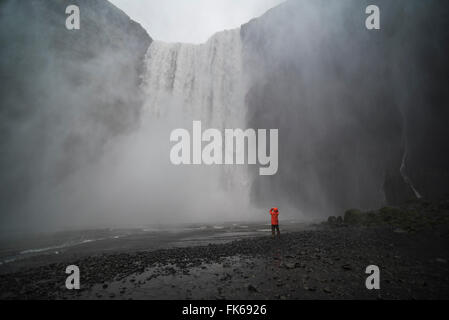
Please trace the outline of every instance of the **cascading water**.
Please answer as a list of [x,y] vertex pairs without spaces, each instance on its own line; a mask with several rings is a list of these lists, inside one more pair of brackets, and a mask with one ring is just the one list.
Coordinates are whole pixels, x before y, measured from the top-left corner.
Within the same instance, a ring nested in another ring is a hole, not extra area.
[[[142,89],[145,99],[142,121],[142,128],[147,136],[156,136],[169,145],[169,132],[177,128],[185,128],[190,131],[194,120],[200,120],[203,128],[215,128],[221,130],[228,128],[246,128],[246,110],[244,99],[246,92],[246,82],[242,73],[242,48],[239,28],[220,32],[212,36],[206,43],[200,45],[153,41],[146,54],[145,71],[142,77]],[[197,181],[200,185],[196,190],[201,194],[193,194],[192,198],[210,198],[211,193],[217,195],[215,206],[223,208],[228,204],[241,208],[243,217],[248,219],[249,197],[249,176],[247,167],[242,165],[206,166],[183,165],[179,168],[172,166],[169,171],[179,172],[180,177],[172,178],[182,184],[190,180]],[[160,151],[161,156],[168,161],[169,153],[165,144]],[[188,193],[195,192],[195,187],[189,182]],[[161,145],[156,142],[152,145]]]
[[[146,57],[146,67],[142,77],[141,90],[145,98],[138,128],[110,141],[104,146],[102,158],[79,171],[52,193],[51,197],[59,200],[49,210],[59,212],[62,208],[66,211],[77,212],[79,220],[92,222],[95,216],[96,223],[107,225],[156,225],[160,223],[209,222],[253,219],[255,215],[249,204],[249,177],[247,165],[173,165],[170,160],[170,150],[174,143],[170,142],[170,133],[179,127],[192,131],[192,121],[201,120],[203,129],[245,128],[246,109],[244,99],[246,91],[245,80],[242,75],[242,56],[239,30],[219,32],[202,45],[170,44],[154,41],[149,48]],[[45,197],[38,195],[29,210]]]
[[150,45],[146,57],[146,71],[143,78],[143,90],[146,96],[145,110],[152,115],[159,117],[166,117],[173,113],[196,120],[201,120],[210,126],[219,128],[240,126],[244,125],[245,112],[244,101],[245,87],[242,72],[242,49],[239,29],[219,32],[213,36],[205,43],[200,45],[176,43],[167,43],[155,41]]
[[402,177],[404,181],[410,188],[413,192],[415,196],[417,199],[421,199],[422,198],[421,194],[417,191],[408,175],[407,176],[406,167],[407,153],[406,146],[405,148],[402,159],[400,168],[399,170]]

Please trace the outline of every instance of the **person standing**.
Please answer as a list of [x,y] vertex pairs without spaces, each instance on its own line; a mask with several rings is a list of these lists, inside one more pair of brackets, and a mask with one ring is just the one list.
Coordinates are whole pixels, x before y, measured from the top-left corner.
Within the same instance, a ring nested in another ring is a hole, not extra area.
[[275,235],[275,231],[277,231],[277,236],[280,237],[279,223],[278,218],[279,212],[278,208],[275,207],[270,209],[271,220],[271,224],[272,236],[274,239]]

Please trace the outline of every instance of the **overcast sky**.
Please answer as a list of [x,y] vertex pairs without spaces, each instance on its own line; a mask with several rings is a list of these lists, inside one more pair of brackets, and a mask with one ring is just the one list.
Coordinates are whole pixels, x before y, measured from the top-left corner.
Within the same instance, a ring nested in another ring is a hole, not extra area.
[[285,1],[286,0],[109,0],[114,4],[125,12],[134,20],[140,23],[147,31],[153,39],[169,42],[179,42],[200,43],[205,41],[213,34],[222,30],[235,28],[255,17],[262,15],[269,9]]

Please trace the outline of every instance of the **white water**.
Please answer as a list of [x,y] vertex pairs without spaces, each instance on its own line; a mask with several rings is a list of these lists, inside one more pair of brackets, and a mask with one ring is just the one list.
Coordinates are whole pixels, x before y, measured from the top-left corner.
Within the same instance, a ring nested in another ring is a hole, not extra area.
[[421,199],[422,198],[421,194],[417,191],[408,175],[407,176],[406,169],[406,162],[407,156],[406,145],[405,148],[402,159],[400,168],[399,170],[402,177],[405,183],[410,187],[414,194],[417,199]]
[[182,115],[193,120],[201,120],[212,127],[219,128],[238,126],[243,127],[246,109],[244,104],[245,84],[242,74],[242,52],[240,34],[240,28],[221,32],[214,35],[205,43],[200,45],[176,43],[167,43],[155,41],[150,45],[146,57],[146,71],[143,78],[144,82],[142,87],[146,96],[145,110],[152,115],[158,117],[166,117],[171,114]]
[[[242,76],[242,54],[239,29],[217,33],[205,43],[200,45],[184,44],[169,44],[156,41],[150,45],[146,58],[146,70],[142,75],[142,90],[145,100],[138,127],[128,134],[117,137],[105,145],[102,158],[72,175],[70,179],[59,185],[50,193],[36,194],[35,201],[30,202],[30,211],[42,210],[53,213],[50,217],[55,226],[68,224],[61,212],[71,212],[71,216],[76,216],[76,224],[70,227],[82,229],[92,225],[104,227],[116,226],[157,225],[161,223],[198,223],[265,218],[265,214],[259,217],[250,210],[248,167],[243,165],[229,165],[201,166],[189,165],[174,166],[170,161],[170,150],[173,144],[170,140],[170,132],[178,128],[185,128],[191,131],[192,120],[201,120],[203,128],[244,128],[246,113],[244,98],[246,91],[245,80]],[[50,203],[44,208],[40,208],[39,203]],[[52,197],[47,202],[43,197]],[[40,222],[29,220],[30,224]]]
[[[142,77],[142,87],[145,97],[142,126],[145,129],[163,126],[166,135],[160,138],[169,141],[169,131],[179,128],[185,128],[191,132],[192,120],[198,120],[202,121],[203,131],[207,128],[216,128],[220,130],[227,128],[246,128],[246,110],[244,99],[246,92],[246,82],[242,72],[242,47],[240,35],[240,29],[222,31],[214,35],[204,44],[167,43],[159,41],[152,42],[146,55],[145,66],[145,72]],[[198,170],[189,179],[196,180],[201,179],[199,188],[195,191],[195,183],[189,185],[189,193],[199,191],[191,197],[214,201],[218,209],[227,206],[240,206],[242,218],[247,217],[249,205],[249,177],[247,167],[242,165],[227,166],[206,169],[208,174],[202,174]],[[236,218],[236,212],[230,212],[226,209],[230,217]],[[181,166],[180,170],[187,171],[192,168]],[[204,185],[208,186],[207,194],[204,194]],[[168,158],[168,151],[164,150],[164,157]]]

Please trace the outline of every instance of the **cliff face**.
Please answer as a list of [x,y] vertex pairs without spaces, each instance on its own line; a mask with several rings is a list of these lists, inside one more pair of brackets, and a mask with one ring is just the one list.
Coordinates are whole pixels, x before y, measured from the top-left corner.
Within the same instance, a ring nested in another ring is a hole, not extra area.
[[276,176],[260,178],[254,175],[252,198],[264,206],[288,201],[309,214],[317,212],[338,213],[349,207],[371,208],[386,202],[398,203],[415,196],[412,186],[425,198],[440,197],[449,190],[448,114],[449,84],[447,55],[449,51],[448,30],[449,7],[442,1],[376,1],[381,10],[381,30],[370,31],[365,28],[365,9],[371,2],[351,0],[337,2],[300,0],[287,2],[242,26],[244,64],[252,84],[246,99],[248,107],[248,126],[255,128],[279,128],[279,172]]
[[[275,176],[259,176],[256,165],[251,185],[251,195],[255,203],[264,207],[287,203],[309,215],[340,213],[350,207],[371,208],[387,203],[399,203],[418,195],[427,198],[439,198],[449,191],[449,107],[449,61],[449,6],[437,0],[376,1],[381,10],[381,30],[369,31],[365,27],[367,1],[296,0],[285,3],[242,26],[240,36],[227,32],[213,38],[204,51],[210,65],[226,66],[204,71],[196,68],[195,47],[159,44],[149,51],[146,73],[143,60],[152,40],[140,26],[106,0],[33,0],[23,1],[7,0],[0,3],[0,98],[0,195],[1,225],[8,220],[23,221],[35,212],[54,211],[47,217],[66,219],[66,208],[71,208],[73,217],[77,215],[88,185],[101,182],[91,188],[100,194],[91,197],[118,207],[126,198],[132,205],[115,210],[121,214],[137,207],[133,195],[137,189],[143,193],[142,211],[147,217],[147,207],[155,204],[147,201],[148,184],[136,185],[114,203],[110,192],[101,193],[108,185],[121,184],[123,178],[141,174],[139,152],[133,154],[122,163],[121,174],[103,183],[111,172],[117,172],[118,155],[146,148],[148,137],[157,131],[138,131],[145,144],[131,147],[126,139],[119,140],[113,153],[102,152],[111,140],[136,129],[144,98],[150,107],[167,109],[167,99],[157,100],[161,83],[151,80],[167,77],[174,83],[175,75],[160,68],[157,59],[172,62],[166,52],[175,52],[186,63],[175,81],[182,85],[181,96],[172,98],[177,101],[193,98],[190,105],[181,104],[195,115],[222,120],[227,117],[239,126],[254,128],[279,128],[279,170]],[[81,30],[67,30],[65,9],[70,4],[77,4],[81,11]],[[244,107],[228,98],[241,74],[249,84]],[[161,192],[161,209],[166,203],[165,195],[173,191],[164,171],[155,189]],[[83,213],[89,222],[96,206],[86,205]],[[141,74],[147,78],[145,97],[141,91]],[[226,64],[238,65],[242,59],[244,70],[229,68]],[[80,168],[85,169],[80,181],[75,177]],[[201,82],[204,90],[195,91],[202,86],[193,86],[194,80]],[[246,113],[246,123],[240,124],[242,110]],[[146,175],[157,182],[152,171]],[[161,124],[165,131],[173,127]],[[67,179],[73,182],[62,187]],[[34,216],[38,222],[43,215]],[[62,226],[67,221],[56,221]]]
[[[105,143],[114,136],[125,133],[136,125],[142,103],[139,86],[144,56],[152,40],[143,28],[106,0],[75,0],[71,1],[57,0],[50,1],[42,0],[19,1],[9,0],[0,3],[0,41],[2,45],[0,52],[0,93],[2,104],[0,110],[0,147],[2,154],[0,165],[0,210],[14,213],[12,206],[17,206],[31,188],[38,186],[45,188],[46,183],[56,183],[84,164],[95,158]],[[80,7],[81,30],[67,30],[65,26],[65,9],[70,3]]]

